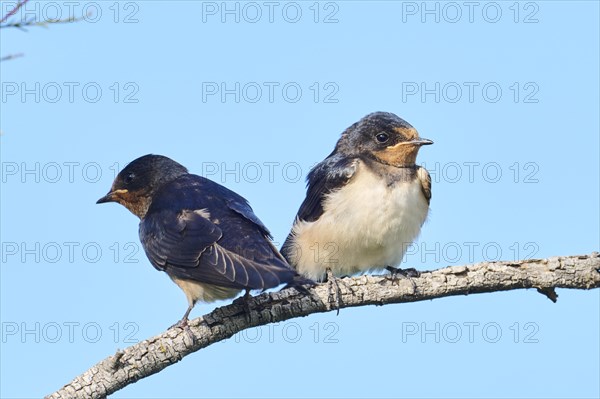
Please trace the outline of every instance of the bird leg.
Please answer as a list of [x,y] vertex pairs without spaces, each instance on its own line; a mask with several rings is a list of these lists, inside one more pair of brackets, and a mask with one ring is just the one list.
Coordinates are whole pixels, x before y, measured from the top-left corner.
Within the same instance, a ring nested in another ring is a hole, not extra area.
[[170,328],[179,328],[183,329],[187,327],[188,327],[188,318],[190,313],[193,308],[193,305],[190,305],[187,309],[183,316],[177,323],[173,324]]
[[416,292],[417,288],[413,278],[418,278],[422,274],[414,268],[409,268],[405,269],[397,268],[390,266],[386,266],[386,270],[390,271],[391,275],[391,278],[389,278],[392,282],[392,284],[398,284],[399,277],[407,279],[410,281],[413,287],[413,292]]
[[194,305],[190,305],[187,309],[179,323],[181,323],[182,326],[186,326],[188,325],[189,315],[191,313],[191,309],[192,311]]
[[331,268],[326,268],[326,282],[328,283],[328,287],[329,291],[328,300],[332,307],[337,310],[336,315],[339,315],[340,306],[342,303],[342,292],[340,286],[341,283],[349,290],[353,292],[351,288],[344,283],[342,279],[334,276]]
[[179,328],[185,331],[188,335],[193,343],[195,342],[195,339],[188,324],[189,316],[190,313],[194,306],[194,304],[190,304],[183,316],[181,320],[180,320],[169,328]]

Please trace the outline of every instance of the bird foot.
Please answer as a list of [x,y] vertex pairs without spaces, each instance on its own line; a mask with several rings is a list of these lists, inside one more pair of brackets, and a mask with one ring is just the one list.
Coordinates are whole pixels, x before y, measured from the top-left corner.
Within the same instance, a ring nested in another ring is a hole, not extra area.
[[186,318],[187,319],[182,319],[170,326],[169,329],[176,328],[183,329],[190,326],[188,324],[188,319]]
[[391,280],[393,285],[395,284],[398,285],[400,279],[408,279],[411,283],[413,287],[413,293],[417,292],[417,286],[413,279],[420,277],[421,273],[414,268],[409,268],[405,269],[397,268],[391,266],[387,266],[386,269],[390,272],[390,276],[387,280]]
[[339,315],[340,307],[342,304],[342,291],[339,285],[344,285],[346,289],[354,293],[351,287],[350,287],[344,282],[342,278],[338,278],[333,275],[332,271],[328,267],[326,274],[326,281],[328,284],[328,292],[329,290],[328,300],[332,307],[332,308],[337,310],[336,315]]
[[417,270],[414,268],[405,268],[407,269],[396,268],[391,266],[387,266],[386,269],[387,270],[394,276],[398,276],[399,275],[403,277],[409,278],[414,277],[420,277],[421,273]]
[[169,329],[173,328],[177,328],[181,329],[186,332],[192,343],[192,346],[195,342],[195,338],[189,326],[187,317],[184,317],[176,323],[172,325]]

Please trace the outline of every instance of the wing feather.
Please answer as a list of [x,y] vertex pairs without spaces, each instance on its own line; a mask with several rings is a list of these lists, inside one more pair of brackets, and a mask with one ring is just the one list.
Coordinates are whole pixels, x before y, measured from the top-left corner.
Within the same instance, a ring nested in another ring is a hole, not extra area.
[[[358,165],[358,159],[348,158],[334,154],[315,166],[310,172],[307,177],[307,194],[298,211],[295,222],[302,221],[312,222],[318,220],[324,212],[324,202],[327,195],[334,191],[339,189],[345,185],[351,180],[355,173]],[[281,249],[281,254],[289,261],[293,256],[294,250],[292,229]]]
[[[251,220],[243,218],[238,213],[217,225],[207,218],[208,212],[185,210],[178,213],[167,209],[147,214],[140,224],[140,238],[147,255],[154,267],[176,277],[237,289],[267,289],[292,280],[295,273],[271,246],[266,236],[262,232],[261,226],[255,226]],[[223,234],[222,228],[226,230],[230,238]],[[245,231],[242,236],[237,233]]]

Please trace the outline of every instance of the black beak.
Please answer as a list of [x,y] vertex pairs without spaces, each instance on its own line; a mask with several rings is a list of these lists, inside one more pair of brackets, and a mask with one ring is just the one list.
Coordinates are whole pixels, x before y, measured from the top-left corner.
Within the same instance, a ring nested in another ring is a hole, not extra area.
[[419,139],[411,141],[413,144],[421,146],[424,145],[430,145],[434,143],[432,140],[427,139],[423,138],[419,138]]
[[112,190],[108,192],[105,196],[99,199],[96,203],[97,204],[105,203],[110,202],[118,202],[120,196],[128,193],[128,189],[115,189],[117,190]]
[[104,196],[97,200],[96,204],[99,204],[111,202],[115,202],[116,200],[113,192],[109,192]]
[[128,189],[115,189],[117,190],[112,190],[108,192],[105,196],[99,199],[96,203],[98,204],[110,202],[118,202],[120,196],[128,193]]

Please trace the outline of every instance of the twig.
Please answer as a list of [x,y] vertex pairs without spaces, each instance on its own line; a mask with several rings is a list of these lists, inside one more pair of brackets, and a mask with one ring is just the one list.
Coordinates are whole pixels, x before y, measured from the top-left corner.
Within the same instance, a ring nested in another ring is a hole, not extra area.
[[22,0],[20,1],[19,1],[13,10],[9,12],[0,20],[0,24],[5,22],[9,18],[13,15],[17,13],[19,9],[29,1],[30,0]]
[[54,20],[36,21],[35,19],[31,19],[27,21],[15,22],[0,24],[0,29],[5,28],[17,28],[26,31],[25,27],[30,27],[37,26],[46,27],[50,24],[55,24],[72,23],[77,22],[83,20],[91,14],[77,18],[73,17],[62,19]]
[[6,56],[4,56],[0,58],[0,62],[6,61],[17,58],[23,57],[25,55],[22,53],[17,53],[15,54],[10,54]]

